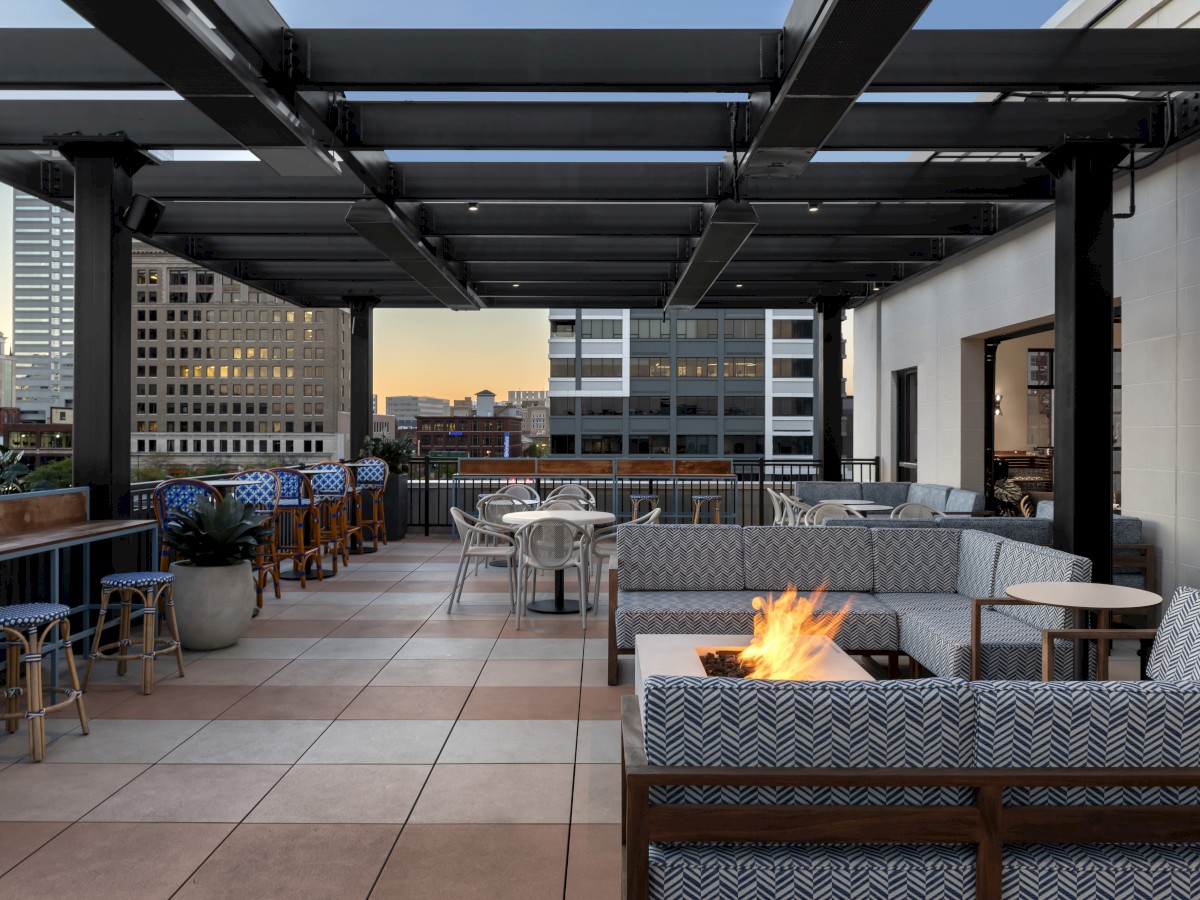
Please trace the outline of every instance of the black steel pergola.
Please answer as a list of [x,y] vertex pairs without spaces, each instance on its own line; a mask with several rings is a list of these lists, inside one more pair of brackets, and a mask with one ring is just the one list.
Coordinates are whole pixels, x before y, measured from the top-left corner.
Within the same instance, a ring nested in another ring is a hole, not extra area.
[[[1198,121],[1200,76],[1200,33],[1189,30],[913,31],[929,0],[797,0],[780,30],[556,30],[292,29],[267,0],[66,0],[94,29],[0,29],[0,89],[173,90],[184,100],[0,100],[0,180],[76,212],[77,478],[95,489],[99,509],[120,512],[128,466],[129,230],[119,225],[134,193],[154,198],[166,207],[156,229],[140,239],[301,306],[352,309],[352,441],[369,430],[371,314],[374,307],[476,309],[591,307],[654,309],[816,307],[826,345],[840,346],[840,309],[920,274],[1053,206],[1058,218],[1058,323],[1059,347],[1058,542],[1098,559],[1105,539],[1089,517],[1112,511],[1089,497],[1109,437],[1111,348],[1113,174],[1131,154],[1189,138]],[[723,162],[601,163],[394,162],[388,150],[721,150]],[[350,92],[557,91],[562,102],[347,99]],[[839,472],[840,354],[824,353],[822,460]],[[581,91],[731,93],[747,97],[736,102],[579,102],[570,98]],[[876,92],[1004,92],[1007,102],[870,103],[863,96]],[[926,162],[812,162],[817,150],[936,150]],[[146,150],[250,149],[257,162],[151,162]]]

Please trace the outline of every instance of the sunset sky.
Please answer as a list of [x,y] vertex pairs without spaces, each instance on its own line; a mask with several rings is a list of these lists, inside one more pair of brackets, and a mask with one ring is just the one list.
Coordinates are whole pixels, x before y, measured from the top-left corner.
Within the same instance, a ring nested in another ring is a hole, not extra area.
[[[544,389],[548,383],[547,315],[544,310],[461,312],[429,310],[382,310],[376,311],[375,392],[381,397],[405,393],[461,399],[487,387],[502,398],[509,390]],[[645,28],[692,27],[779,28],[792,0],[739,0],[733,22],[728,0],[610,0],[603,4],[563,0],[446,0],[434,4],[407,0],[275,0],[280,13],[295,27]],[[930,28],[1025,28],[1041,26],[1062,4],[1060,0],[1008,0],[1003,4],[972,0],[933,0],[919,26]],[[398,161],[446,159],[503,160],[627,160],[632,161],[719,160],[722,154],[640,153],[432,153],[390,155]],[[57,0],[0,0],[0,23],[9,27],[79,27],[85,24]],[[11,336],[11,190],[0,184],[0,330]],[[416,98],[420,95],[373,95],[373,99]],[[27,97],[28,93],[0,91],[0,98]],[[526,99],[562,99],[562,95],[524,95]],[[520,96],[497,93],[485,96],[498,100]],[[897,96],[883,99],[935,99],[931,94],[914,98]],[[612,99],[634,99],[626,93]]]

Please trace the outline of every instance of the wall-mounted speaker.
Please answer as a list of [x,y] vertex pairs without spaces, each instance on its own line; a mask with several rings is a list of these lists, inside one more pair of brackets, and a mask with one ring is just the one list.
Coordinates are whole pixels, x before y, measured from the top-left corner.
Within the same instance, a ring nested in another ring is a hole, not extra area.
[[130,205],[123,218],[123,224],[133,232],[148,237],[154,234],[165,210],[165,206],[158,201],[145,195],[135,194]]

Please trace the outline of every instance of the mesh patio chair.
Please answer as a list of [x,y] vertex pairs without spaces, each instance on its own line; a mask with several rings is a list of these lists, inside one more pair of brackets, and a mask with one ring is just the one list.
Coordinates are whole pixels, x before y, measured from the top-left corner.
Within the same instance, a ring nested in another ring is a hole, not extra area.
[[222,497],[219,490],[204,482],[197,479],[172,479],[163,482],[156,486],[153,493],[153,505],[160,536],[159,565],[160,571],[167,571],[171,561],[171,551],[165,540],[165,526],[176,519],[178,513],[191,511],[201,499],[206,499],[215,504],[220,504]]
[[[506,494],[489,494],[481,496],[477,502],[477,511],[480,519],[497,529],[509,532],[516,531],[513,527],[503,522],[503,517],[510,513],[527,511],[529,506],[517,498]],[[476,572],[480,561],[476,559]]]
[[[471,563],[496,559],[505,559],[508,563],[510,601],[515,614],[518,608],[517,567],[518,542],[514,530],[508,526],[497,526],[455,507],[450,510],[456,531],[461,539],[462,549],[458,567],[448,603],[447,612],[452,612],[455,602],[461,603],[461,596]],[[519,630],[519,616],[516,624]]]
[[279,477],[273,471],[262,469],[253,469],[241,472],[233,479],[245,483],[233,489],[233,494],[248,507],[267,517],[272,527],[272,537],[268,543],[259,545],[255,553],[253,568],[255,582],[257,608],[263,607],[263,594],[268,576],[272,579],[275,598],[281,599],[280,574],[280,556],[276,536],[278,527],[276,521],[279,511],[279,503],[282,489]]
[[590,509],[585,499],[571,496],[561,496],[554,498],[550,498],[544,501],[539,507],[539,511],[556,510],[563,510],[586,511]]
[[518,627],[526,601],[526,586],[532,581],[527,595],[536,599],[536,578],[539,571],[564,571],[570,569],[576,570],[579,578],[581,627],[586,631],[586,621],[589,592],[588,570],[587,529],[567,520],[548,518],[521,528],[517,534],[520,549],[518,583],[520,591],[516,614]]
[[813,526],[818,526],[828,519],[839,518],[866,518],[863,514],[850,507],[829,503],[821,503],[811,508],[806,515],[806,524]]
[[938,510],[925,504],[915,502],[907,502],[899,505],[891,511],[890,518],[894,519],[915,520],[932,520],[942,513]]
[[[594,566],[591,578],[593,584],[594,604],[598,604],[604,564],[606,562],[611,566],[617,559],[616,529],[621,525],[614,524],[594,529],[588,541],[588,547],[591,562]],[[662,510],[654,508],[644,515],[622,524],[642,525],[657,524]]]
[[576,498],[585,502],[584,509],[595,509],[597,503],[595,495],[588,489],[578,484],[564,484],[555,488],[547,495],[546,500],[569,498]]
[[526,501],[535,505],[541,501],[540,494],[532,487],[523,483],[512,483],[503,486],[494,493],[510,496]]
[[276,546],[280,561],[291,560],[295,571],[299,573],[300,588],[307,588],[307,567],[315,561],[318,581],[323,580],[322,558],[323,552],[320,517],[317,502],[308,477],[298,470],[289,468],[280,468],[270,470],[280,480],[281,494],[277,505],[276,528]]
[[379,543],[387,544],[387,536],[383,497],[390,472],[386,461],[377,457],[368,457],[359,461],[363,464],[357,468],[356,483],[359,511],[359,525],[361,529],[361,538],[364,542],[369,533],[374,549],[378,549]]

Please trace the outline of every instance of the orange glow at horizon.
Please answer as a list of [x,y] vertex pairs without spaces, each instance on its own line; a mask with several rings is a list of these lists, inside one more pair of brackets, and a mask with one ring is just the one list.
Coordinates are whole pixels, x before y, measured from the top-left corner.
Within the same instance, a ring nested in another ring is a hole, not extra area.
[[548,386],[549,369],[548,356],[549,321],[547,310],[485,310],[478,312],[457,312],[441,309],[379,309],[374,313],[373,380],[381,414],[387,396],[412,395],[436,397],[454,401],[488,388],[502,401],[510,390],[545,390]]

